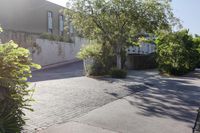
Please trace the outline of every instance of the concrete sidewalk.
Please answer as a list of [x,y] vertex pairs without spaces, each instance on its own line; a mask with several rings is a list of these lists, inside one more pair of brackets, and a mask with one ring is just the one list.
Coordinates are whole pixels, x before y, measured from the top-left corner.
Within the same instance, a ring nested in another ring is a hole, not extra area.
[[[65,124],[55,126],[51,127],[46,130],[39,132],[42,133],[191,133],[193,124],[175,119],[171,117],[164,116],[152,114],[153,115],[147,114],[145,116],[144,108],[140,108],[138,105],[143,103],[143,101],[137,98],[137,94],[135,95],[136,94],[129,96],[128,96],[110,103],[104,106],[90,112],[82,117],[73,119],[72,121]],[[153,105],[156,106],[158,105]]]

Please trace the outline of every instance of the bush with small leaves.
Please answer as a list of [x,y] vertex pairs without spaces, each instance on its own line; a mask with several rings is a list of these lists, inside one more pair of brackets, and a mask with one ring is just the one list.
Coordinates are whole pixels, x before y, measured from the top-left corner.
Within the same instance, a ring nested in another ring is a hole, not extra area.
[[193,37],[194,36],[190,35],[188,30],[177,31],[179,32],[168,33],[164,32],[159,34],[156,40],[157,47],[156,51],[157,59],[158,66],[161,73],[166,73],[172,75],[182,75],[186,74],[191,71],[192,71],[196,68],[200,58],[199,53],[197,50],[196,45],[193,39]]
[[24,109],[32,110],[29,102],[32,101],[31,96],[31,95],[33,91],[32,89],[28,89],[28,85],[27,80],[31,75],[31,68],[35,68],[39,69],[41,67],[39,65],[32,63],[32,61],[30,57],[30,53],[27,49],[20,47],[12,41],[9,42],[4,44],[0,44],[0,95],[0,132],[3,133],[19,133],[22,131],[23,127],[25,124],[24,113]]
[[80,52],[78,53],[77,57],[80,59],[84,60],[85,64],[86,75],[98,76],[105,75],[109,74],[110,68],[113,68],[111,67],[115,66],[115,59],[113,53],[112,48],[106,45],[98,44],[99,43],[95,43],[93,44],[89,44],[82,48]]
[[112,68],[110,72],[111,77],[114,78],[126,78],[127,74],[127,71],[122,69]]
[[[196,35],[195,36],[193,40],[196,46],[196,48],[200,56],[200,36]],[[200,67],[200,59],[197,66],[199,69]]]

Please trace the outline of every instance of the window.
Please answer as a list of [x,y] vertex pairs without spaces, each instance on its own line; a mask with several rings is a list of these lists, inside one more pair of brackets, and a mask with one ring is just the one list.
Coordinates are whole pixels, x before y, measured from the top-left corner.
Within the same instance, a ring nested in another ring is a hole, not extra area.
[[69,34],[73,34],[74,32],[74,28],[72,24],[72,22],[70,18],[68,18],[68,26]]
[[53,14],[50,10],[48,13],[48,33],[53,33]]
[[71,22],[70,22],[69,26],[69,30],[70,34],[73,34],[74,32],[74,28]]
[[59,15],[59,33],[62,37],[64,33],[64,16],[63,15]]

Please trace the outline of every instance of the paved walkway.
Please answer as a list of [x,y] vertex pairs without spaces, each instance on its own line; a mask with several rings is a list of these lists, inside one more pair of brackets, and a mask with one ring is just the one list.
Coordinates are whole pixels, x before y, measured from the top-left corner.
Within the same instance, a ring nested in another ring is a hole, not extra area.
[[79,118],[74,119],[70,122],[63,124],[51,127],[46,130],[39,132],[42,133],[191,133],[192,129],[191,128],[192,124],[182,121],[168,117],[156,116],[152,116],[141,114],[145,112],[141,109],[137,107],[137,104],[141,104],[142,101],[137,99],[134,95],[132,95],[108,104],[98,109],[94,110],[83,116]]
[[[33,95],[37,102],[33,105],[35,112],[31,113],[27,113],[27,115],[30,119],[27,126],[28,132],[34,132],[34,129],[41,130],[50,127],[46,130],[41,131],[41,133],[91,133],[161,133],[191,133],[192,128],[195,118],[197,109],[200,104],[200,72],[197,71],[186,77],[178,78],[172,78],[162,77],[158,75],[157,71],[130,71],[128,78],[124,80],[112,79],[107,78],[105,79],[93,79],[81,76],[81,69],[76,69],[78,66],[81,68],[79,63],[66,67],[61,72],[59,68],[47,71],[48,77],[44,76],[44,72],[39,72],[37,76],[42,78],[36,81],[37,85],[36,93]],[[73,68],[75,69],[76,76],[67,71]]]
[[[131,94],[129,90],[125,85],[125,83],[112,82],[112,81],[94,79],[82,76],[82,62],[77,62],[79,63],[75,63],[54,68],[38,71],[33,73],[33,78],[31,79],[32,83],[32,86],[36,85],[36,89],[33,96],[35,100],[32,105],[34,112],[27,111],[26,114],[28,119],[27,124],[25,127],[25,132],[30,133],[34,133],[40,130],[45,129],[53,125],[67,122],[75,117],[81,116],[93,110],[113,101],[119,99],[111,94],[116,94],[120,97],[124,97]],[[133,85],[136,83],[129,83]]]

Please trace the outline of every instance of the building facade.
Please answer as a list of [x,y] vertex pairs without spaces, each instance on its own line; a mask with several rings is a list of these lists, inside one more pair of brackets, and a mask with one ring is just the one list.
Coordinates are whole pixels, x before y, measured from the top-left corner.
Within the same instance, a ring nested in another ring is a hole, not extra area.
[[22,31],[24,32],[39,33],[47,32],[59,35],[63,34],[64,26],[64,17],[61,11],[65,8],[45,0],[1,0],[0,3],[0,23],[3,29],[5,30]]
[[57,36],[62,36],[68,38],[72,37],[74,32],[73,27],[68,19],[64,17],[63,12],[63,10],[66,8],[50,2],[46,0],[1,0],[0,3],[0,26],[3,28],[4,32],[0,35],[0,39],[2,43],[8,42],[9,40],[13,40],[21,46],[27,48],[31,47],[32,43],[43,33],[48,33]]
[[0,0],[0,24],[3,29],[3,33],[0,33],[0,44],[5,43],[12,40],[20,46],[29,49],[33,62],[41,65],[42,66],[46,66],[68,62],[78,61],[76,57],[77,53],[79,52],[83,45],[87,43],[87,40],[83,38],[77,37],[74,31],[75,31],[73,27],[70,23],[70,20],[65,17],[63,13],[64,7],[58,5],[50,2],[46,0]]

